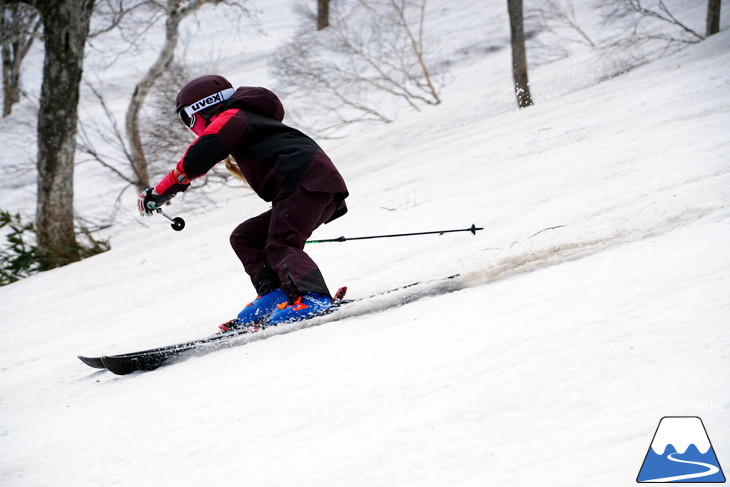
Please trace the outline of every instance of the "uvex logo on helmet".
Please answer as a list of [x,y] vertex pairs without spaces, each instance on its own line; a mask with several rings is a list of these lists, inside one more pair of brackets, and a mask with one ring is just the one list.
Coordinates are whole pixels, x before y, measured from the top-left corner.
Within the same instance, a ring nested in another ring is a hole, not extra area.
[[228,88],[199,100],[184,108],[184,110],[188,115],[192,116],[193,114],[203,110],[208,107],[216,105],[228,99],[236,91],[232,88]]
[[218,92],[213,95],[199,101],[190,105],[190,110],[191,108],[193,113],[200,111],[208,106],[216,104],[224,101],[222,97],[222,92]]

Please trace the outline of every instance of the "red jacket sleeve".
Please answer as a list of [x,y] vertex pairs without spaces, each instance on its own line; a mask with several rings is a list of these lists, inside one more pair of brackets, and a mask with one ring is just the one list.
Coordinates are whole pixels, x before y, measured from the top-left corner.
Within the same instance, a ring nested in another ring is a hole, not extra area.
[[202,135],[189,145],[185,153],[174,169],[154,187],[158,194],[175,194],[188,188],[191,180],[206,174],[213,166],[228,156],[237,144],[242,142],[248,131],[248,123],[244,116],[235,117],[241,111],[237,109],[229,109],[214,117]]

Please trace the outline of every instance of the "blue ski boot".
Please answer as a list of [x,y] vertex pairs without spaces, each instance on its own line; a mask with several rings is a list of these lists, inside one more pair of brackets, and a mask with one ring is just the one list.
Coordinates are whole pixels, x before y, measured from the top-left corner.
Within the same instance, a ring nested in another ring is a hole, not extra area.
[[326,295],[317,293],[306,293],[291,303],[285,302],[279,305],[265,324],[265,326],[274,326],[280,324],[304,320],[327,313],[333,306],[332,298]]
[[255,300],[244,307],[242,311],[238,314],[238,326],[245,326],[257,323],[265,323],[275,311],[277,311],[280,304],[286,305],[288,301],[286,293],[281,289],[276,289],[256,298]]

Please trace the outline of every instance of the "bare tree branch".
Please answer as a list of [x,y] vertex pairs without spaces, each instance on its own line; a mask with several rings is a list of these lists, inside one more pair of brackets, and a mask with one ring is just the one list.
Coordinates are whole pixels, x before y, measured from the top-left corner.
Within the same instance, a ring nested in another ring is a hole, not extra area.
[[[305,13],[305,28],[296,34],[295,38],[278,52],[272,64],[279,91],[292,97],[306,93],[307,99],[316,98],[319,111],[313,114],[310,109],[308,129],[322,136],[332,136],[349,123],[386,122],[392,121],[398,108],[402,106],[418,111],[425,105],[440,104],[439,88],[444,83],[440,72],[437,79],[430,65],[424,39],[426,0],[340,0],[331,2],[329,27],[319,32],[314,32],[309,28],[312,16],[310,12]],[[357,10],[357,22],[351,20],[352,13]]]
[[600,46],[603,52],[614,58],[618,71],[624,72],[651,60],[703,40],[702,36],[682,22],[673,14],[662,0],[655,0],[648,2],[641,0],[615,0],[611,3],[602,5],[602,25],[622,28],[618,34],[604,41]]

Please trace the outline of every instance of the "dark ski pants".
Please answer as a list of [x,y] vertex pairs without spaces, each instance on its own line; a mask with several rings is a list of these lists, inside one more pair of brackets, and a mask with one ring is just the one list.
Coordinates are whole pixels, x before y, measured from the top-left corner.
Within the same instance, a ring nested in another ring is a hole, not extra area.
[[271,210],[243,222],[232,233],[230,241],[234,251],[242,263],[258,294],[262,295],[280,286],[292,301],[304,293],[313,292],[330,295],[323,277],[317,265],[303,250],[306,241],[315,229],[331,217],[339,204],[334,194],[310,192],[298,185],[293,191],[280,200],[274,200]]

